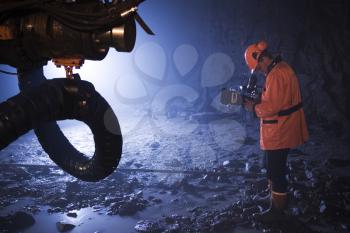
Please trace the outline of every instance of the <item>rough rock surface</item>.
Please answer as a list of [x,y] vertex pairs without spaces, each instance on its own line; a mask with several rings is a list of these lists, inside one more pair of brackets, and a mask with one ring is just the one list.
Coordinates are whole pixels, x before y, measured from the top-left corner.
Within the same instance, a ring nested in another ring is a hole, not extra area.
[[75,225],[69,223],[61,222],[57,222],[56,225],[58,231],[61,232],[67,232],[75,228]]
[[[36,214],[41,211],[42,204],[49,206],[48,213],[68,213],[89,207],[102,214],[125,216],[132,216],[140,221],[133,230],[145,232],[230,232],[237,228],[248,228],[268,232],[341,232],[349,228],[348,224],[350,199],[349,167],[350,162],[347,154],[350,148],[336,137],[332,137],[320,127],[310,127],[312,134],[309,142],[301,148],[291,150],[288,163],[291,199],[287,224],[264,225],[251,219],[252,213],[268,208],[268,203],[256,200],[255,196],[267,194],[266,187],[265,170],[261,165],[261,155],[258,144],[255,120],[246,126],[248,140],[242,141],[242,146],[231,154],[224,149],[214,145],[217,157],[203,156],[186,152],[184,148],[202,148],[208,139],[214,144],[209,137],[213,136],[206,124],[199,125],[198,129],[192,134],[176,138],[178,143],[173,144],[174,136],[165,134],[158,138],[151,137],[140,140],[138,135],[147,135],[152,125],[143,125],[134,134],[127,137],[125,143],[125,153],[118,170],[105,180],[97,183],[81,182],[62,172],[55,166],[50,166],[45,153],[38,155],[37,151],[39,147],[30,134],[20,142],[24,146],[28,146],[27,156],[23,157],[21,153],[15,154],[19,147],[15,145],[0,153],[12,151],[13,156],[3,156],[0,178],[0,203],[3,208],[15,205],[19,200],[32,199],[33,204],[21,206],[23,210]],[[46,161],[43,165],[30,165],[31,160]],[[9,165],[11,159],[17,161],[23,165]],[[158,150],[154,151],[151,146],[156,140]],[[151,169],[151,173],[141,169]],[[177,151],[176,155],[168,151]],[[208,166],[197,166],[202,163]],[[134,165],[142,163],[142,167]],[[319,229],[320,224],[325,231]],[[73,133],[78,130],[72,128]],[[2,229],[7,228],[2,224]]]
[[[285,60],[291,64],[299,77],[302,90],[305,111],[309,122],[318,123],[329,129],[335,129],[340,135],[349,130],[350,116],[350,99],[347,93],[350,87],[350,70],[349,66],[350,60],[350,45],[349,41],[350,33],[350,21],[349,16],[350,3],[346,1],[285,1],[271,0],[263,2],[257,0],[237,1],[224,0],[219,2],[209,2],[211,9],[206,32],[212,46],[208,46],[208,54],[211,50],[232,51],[232,56],[236,66],[236,77],[231,80],[240,80],[242,75],[248,71],[243,60],[244,49],[250,44],[262,39],[268,41],[271,52],[280,53]],[[213,90],[214,94],[219,90]]]
[[35,224],[35,220],[33,216],[25,212],[21,211],[17,212],[12,215],[8,215],[4,217],[0,217],[0,232],[17,232],[27,228]]

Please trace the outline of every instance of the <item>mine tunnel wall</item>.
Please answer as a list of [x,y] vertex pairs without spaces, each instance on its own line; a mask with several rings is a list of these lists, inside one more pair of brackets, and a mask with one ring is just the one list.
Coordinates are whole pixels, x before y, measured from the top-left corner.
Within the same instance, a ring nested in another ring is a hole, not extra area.
[[[309,124],[316,124],[339,133],[350,132],[350,95],[347,93],[350,87],[349,77],[350,73],[350,1],[342,0],[327,1],[305,0],[287,0],[283,1],[273,0],[222,0],[218,1],[206,0],[176,0],[163,5],[158,2],[150,2],[151,10],[159,9],[150,24],[155,27],[156,36],[151,39],[147,37],[146,40],[152,40],[164,47],[169,63],[166,73],[165,85],[176,83],[180,82],[193,88],[199,93],[200,99],[198,104],[194,106],[194,112],[209,111],[215,111],[211,105],[214,97],[218,95],[222,87],[241,84],[243,80],[249,76],[249,72],[244,61],[243,55],[246,47],[250,44],[262,39],[268,41],[271,52],[280,53],[286,61],[290,63],[295,70],[300,80],[307,119]],[[202,67],[209,55],[219,52],[225,53],[231,57],[235,66],[233,77],[226,83],[215,87],[203,88],[200,81]],[[185,78],[181,78],[171,62],[171,55],[176,47],[182,44],[191,44],[198,50],[199,60],[193,71]],[[6,82],[1,90],[6,96],[0,93],[0,99],[4,100],[10,96],[7,86]],[[152,93],[151,98],[164,86],[155,87]],[[135,69],[140,78],[145,74],[139,70]],[[143,34],[139,33],[138,37],[145,38]],[[107,96],[106,92],[102,92],[103,96]],[[9,82],[8,78],[1,81]],[[143,43],[141,38],[138,43]]]
[[[302,90],[304,104],[308,122],[320,124],[327,129],[333,130],[342,135],[350,129],[350,96],[348,92],[350,85],[350,39],[350,1],[294,1],[290,0],[286,1],[271,0],[263,1],[256,0],[240,1],[220,0],[222,1],[206,1],[210,9],[207,22],[207,31],[202,33],[209,44],[207,51],[202,50],[202,52],[224,51],[232,56],[235,64],[236,70],[233,78],[242,79],[242,74],[247,74],[248,70],[243,59],[244,50],[249,44],[254,43],[260,39],[264,39],[268,41],[271,52],[280,53],[286,61],[290,63],[295,70],[299,78]],[[216,93],[219,90],[211,90]]]

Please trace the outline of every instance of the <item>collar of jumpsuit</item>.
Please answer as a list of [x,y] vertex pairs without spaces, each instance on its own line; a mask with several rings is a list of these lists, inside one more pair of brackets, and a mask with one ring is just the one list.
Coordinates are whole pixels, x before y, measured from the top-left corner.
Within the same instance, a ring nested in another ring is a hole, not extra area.
[[[260,130],[260,145],[263,150],[273,150],[297,147],[305,142],[308,137],[308,132],[304,112],[302,108],[299,109],[287,115],[280,116],[279,113],[284,110],[292,108],[298,105],[302,102],[301,97],[299,82],[293,69],[284,61],[280,61],[275,65],[276,58],[271,63],[272,70],[267,70],[267,75],[265,83],[265,88],[261,98],[261,103],[256,105],[254,109],[257,116],[261,119]],[[245,54],[245,60],[251,72],[254,72],[258,67],[258,61],[260,54],[268,48],[266,41],[261,41],[247,47]]]

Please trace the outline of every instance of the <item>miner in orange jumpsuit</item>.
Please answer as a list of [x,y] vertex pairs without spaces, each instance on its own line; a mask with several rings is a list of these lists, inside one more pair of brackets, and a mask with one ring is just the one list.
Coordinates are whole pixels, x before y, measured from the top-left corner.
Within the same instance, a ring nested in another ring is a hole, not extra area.
[[261,213],[255,215],[256,219],[265,222],[281,221],[284,217],[284,211],[287,206],[287,181],[286,177],[287,169],[287,156],[290,148],[294,148],[304,143],[308,138],[308,132],[303,109],[299,83],[295,73],[291,67],[278,56],[274,58],[267,50],[267,44],[264,40],[250,46],[245,50],[245,60],[251,72],[261,71],[266,77],[265,84],[260,103],[254,103],[250,101],[245,101],[245,108],[255,112],[256,116],[260,118],[260,143],[261,149],[265,151],[267,165],[267,177],[270,185],[271,195],[271,204],[269,209]]

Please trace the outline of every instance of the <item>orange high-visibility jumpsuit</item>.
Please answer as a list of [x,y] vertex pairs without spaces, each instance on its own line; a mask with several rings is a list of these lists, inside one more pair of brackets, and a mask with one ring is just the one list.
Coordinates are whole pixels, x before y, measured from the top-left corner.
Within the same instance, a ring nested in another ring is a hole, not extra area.
[[281,61],[275,65],[266,77],[265,87],[261,99],[261,103],[256,105],[254,109],[256,114],[260,119],[260,145],[263,150],[273,150],[297,147],[305,142],[308,138],[308,132],[304,112],[302,108],[302,103],[299,82],[292,68],[285,62]]

